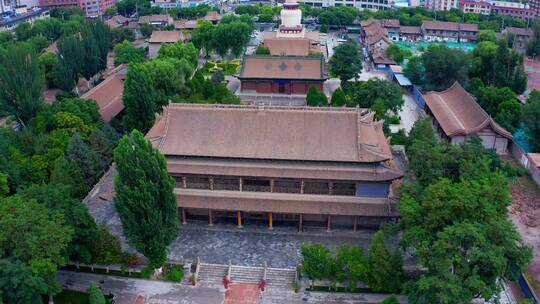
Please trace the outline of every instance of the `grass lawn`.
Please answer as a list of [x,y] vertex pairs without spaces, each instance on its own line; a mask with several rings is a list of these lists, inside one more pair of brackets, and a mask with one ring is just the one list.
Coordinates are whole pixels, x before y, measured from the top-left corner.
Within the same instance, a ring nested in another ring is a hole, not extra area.
[[202,68],[204,76],[205,75],[209,75],[213,74],[213,69],[217,68],[218,69],[222,71],[225,76],[231,76],[235,74],[239,71],[240,66],[240,62],[214,62],[210,61],[212,62],[207,62]]

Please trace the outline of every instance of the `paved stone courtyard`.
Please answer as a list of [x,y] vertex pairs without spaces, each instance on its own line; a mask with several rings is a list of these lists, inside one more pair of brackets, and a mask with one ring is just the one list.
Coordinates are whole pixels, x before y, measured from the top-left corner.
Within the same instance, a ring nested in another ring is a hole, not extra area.
[[[198,257],[206,263],[228,264],[230,260],[234,265],[253,266],[263,266],[265,261],[269,267],[282,268],[295,268],[299,260],[301,244],[308,242],[318,242],[333,248],[341,244],[349,244],[362,247],[367,249],[374,231],[362,230],[355,232],[351,230],[335,230],[327,233],[324,228],[306,228],[304,232],[298,233],[296,227],[290,226],[286,227],[275,225],[273,230],[269,230],[262,224],[247,224],[241,229],[232,224],[219,224],[209,227],[206,222],[190,221],[187,225],[182,225],[179,236],[171,245],[169,259],[177,261],[181,259],[192,260]],[[96,222],[105,224],[112,233],[120,238],[123,250],[134,252],[133,248],[128,244],[123,234],[122,224],[113,203],[114,192],[113,181],[116,171],[113,166],[102,178],[84,201],[87,206],[91,215],[95,218]]]
[[301,245],[306,242],[319,242],[331,247],[346,243],[367,248],[372,234],[371,232],[357,232],[357,233],[313,231],[301,233],[296,232],[296,228],[290,227],[276,227],[271,231],[263,227],[250,227],[238,228],[234,226],[220,225],[209,227],[202,222],[196,223],[190,222],[189,224],[182,226],[179,238],[172,243],[169,258],[173,260],[179,260],[182,256],[186,259],[193,259],[199,256],[204,263],[228,264],[230,260],[234,265],[255,266],[263,266],[266,260],[269,267],[284,268],[294,268],[299,260],[299,253]]

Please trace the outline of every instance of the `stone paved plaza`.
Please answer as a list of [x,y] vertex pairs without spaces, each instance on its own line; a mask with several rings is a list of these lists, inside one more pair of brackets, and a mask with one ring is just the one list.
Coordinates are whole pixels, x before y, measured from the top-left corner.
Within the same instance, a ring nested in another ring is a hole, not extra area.
[[182,226],[179,238],[171,246],[170,259],[177,260],[181,258],[192,259],[200,257],[203,262],[208,263],[228,264],[230,260],[234,265],[255,266],[263,266],[265,260],[269,267],[284,268],[293,268],[298,264],[300,246],[305,242],[319,242],[331,247],[345,243],[366,248],[369,244],[372,233],[360,231],[355,234],[338,231],[328,233],[323,230],[300,233],[296,232],[296,228],[290,227],[276,227],[271,231],[262,226],[238,228],[232,225],[217,225],[210,227],[201,222],[195,223],[191,222]]
[[[314,228],[306,227],[304,232],[298,234],[296,226],[284,226],[275,225],[273,230],[268,230],[263,223],[245,223],[244,228],[238,228],[233,224],[217,224],[211,227],[206,222],[198,221],[189,221],[187,225],[182,225],[178,238],[171,244],[169,258],[171,260],[178,261],[183,258],[188,261],[198,257],[206,263],[228,264],[230,260],[234,265],[253,266],[263,266],[265,261],[269,267],[282,268],[293,268],[298,264],[301,244],[308,242],[318,242],[333,248],[341,244],[349,244],[362,247],[367,249],[374,231],[362,230],[355,232],[351,230],[335,230],[327,233],[324,228]],[[91,215],[95,218],[96,222],[105,224],[112,233],[120,237],[123,250],[134,251],[124,238],[121,221],[113,203],[114,192],[113,181],[116,171],[114,167],[108,171],[84,201],[87,206]],[[404,263],[408,264],[407,258]]]

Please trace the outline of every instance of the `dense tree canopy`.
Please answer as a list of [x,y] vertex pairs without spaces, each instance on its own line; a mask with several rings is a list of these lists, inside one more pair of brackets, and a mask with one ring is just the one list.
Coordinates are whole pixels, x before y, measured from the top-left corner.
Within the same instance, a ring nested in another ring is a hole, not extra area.
[[406,150],[410,160],[410,171],[415,181],[405,185],[401,192],[399,207],[402,217],[404,244],[412,247],[421,264],[428,268],[428,272],[415,281],[411,281],[407,287],[410,302],[419,303],[467,303],[476,297],[490,299],[499,293],[498,278],[513,278],[512,271],[522,269],[531,258],[530,248],[526,247],[507,215],[507,210],[510,200],[506,176],[502,172],[502,164],[495,152],[485,150],[478,138],[459,146],[451,146],[445,143],[437,143],[432,135],[429,135],[427,122],[423,121],[413,127]]
[[145,61],[145,50],[142,48],[138,48],[128,41],[124,40],[123,42],[118,44],[114,47],[115,61],[115,65],[119,65],[125,63],[133,63],[131,62],[137,63]]
[[198,20],[197,23],[198,27],[193,30],[191,40],[196,47],[205,51],[205,57],[207,57],[209,52],[213,51],[213,32],[215,27],[210,21],[204,20]]
[[399,65],[401,65],[404,60],[405,59],[411,56],[412,56],[412,52],[405,50],[402,49],[398,46],[394,44],[391,44],[386,50],[385,52],[386,56],[394,61]]
[[214,29],[212,35],[212,49],[218,54],[223,57],[230,55],[237,57],[242,55],[254,29],[253,21],[249,15],[242,15],[241,17],[237,17],[230,15],[226,15],[222,20]]
[[19,196],[2,199],[0,206],[0,225],[2,228],[0,231],[0,257],[5,258],[10,256],[27,263],[32,267],[32,271],[37,274],[42,275],[50,274],[55,272],[57,267],[65,264],[65,260],[68,243],[72,240],[73,229],[64,225],[65,221],[62,215],[32,200],[28,200]]
[[130,243],[149,259],[153,267],[160,267],[165,262],[170,242],[175,239],[179,232],[178,209],[175,196],[173,192],[174,181],[168,174],[165,159],[140,132],[135,130],[128,136],[124,136],[120,141],[114,153],[114,158],[118,168],[118,175],[115,181],[115,187],[117,194],[114,201],[121,218],[125,234]]
[[338,77],[341,81],[343,86],[349,79],[357,78],[362,69],[362,62],[359,54],[358,45],[354,41],[350,40],[340,45],[334,49],[334,54],[330,60],[330,72],[334,77]]
[[0,52],[0,111],[4,111],[14,116],[19,123],[26,125],[37,114],[43,103],[42,93],[45,84],[43,71],[41,70],[37,55],[28,45],[22,44],[17,44],[13,45],[9,45],[4,52]]
[[0,299],[3,303],[24,304],[42,304],[42,294],[47,293],[48,288],[46,281],[41,277],[35,274],[28,265],[20,261],[11,258],[9,259],[0,259]]
[[328,106],[328,100],[325,94],[319,90],[319,89],[314,86],[310,86],[307,93],[306,97],[306,101],[309,106]]
[[148,66],[141,63],[139,64],[131,64],[129,69],[127,78],[125,82],[125,88],[123,98],[125,109],[124,124],[126,128],[139,130],[144,133],[148,131],[154,123],[155,118],[154,116],[156,108],[155,102],[158,93],[155,88],[155,84]]
[[458,49],[452,49],[445,45],[430,45],[421,57],[423,66],[425,71],[424,78],[424,89],[441,91],[446,89],[452,85],[456,80],[463,85],[467,85],[468,81],[468,76],[470,61],[470,55],[463,51]]
[[490,85],[498,87],[509,87],[515,92],[519,94],[525,90],[527,77],[523,68],[523,59],[522,55],[508,48],[506,40],[502,39],[496,43],[489,41],[482,42],[474,49],[471,70],[471,76],[480,78],[485,85]]
[[344,88],[344,90],[351,98],[351,106],[359,106],[362,108],[371,108],[377,99],[382,100],[386,109],[391,111],[396,112],[401,108],[404,102],[403,99],[403,93],[400,87],[394,82],[375,78],[367,81],[361,81],[348,83]]
[[187,61],[191,65],[193,69],[197,67],[199,51],[191,42],[187,43],[184,43],[180,41],[172,44],[166,44],[160,47],[158,54],[158,58],[172,58],[180,60],[183,59]]

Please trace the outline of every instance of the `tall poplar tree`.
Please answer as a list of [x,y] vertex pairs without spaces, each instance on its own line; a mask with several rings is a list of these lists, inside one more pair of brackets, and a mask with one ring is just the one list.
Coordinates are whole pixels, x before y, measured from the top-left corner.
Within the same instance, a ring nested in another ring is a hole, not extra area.
[[37,114],[43,103],[42,93],[45,83],[44,74],[40,67],[38,58],[32,47],[26,44],[13,44],[7,46],[4,52],[0,53],[0,110],[4,110],[14,116],[21,124],[25,125]]
[[127,130],[137,129],[143,133],[145,133],[150,129],[154,122],[155,118],[155,100],[157,97],[157,93],[154,87],[154,82],[151,76],[151,72],[145,64],[131,64],[127,76],[123,98],[125,109],[124,123]]
[[159,267],[166,261],[168,246],[178,235],[179,225],[176,199],[173,190],[175,181],[168,175],[165,157],[148,142],[140,131],[134,130],[130,136],[123,136],[114,152],[114,159],[118,169],[118,174],[115,180],[115,187],[117,194],[115,198],[115,205],[120,215],[126,237],[132,245],[149,259],[153,267]]

